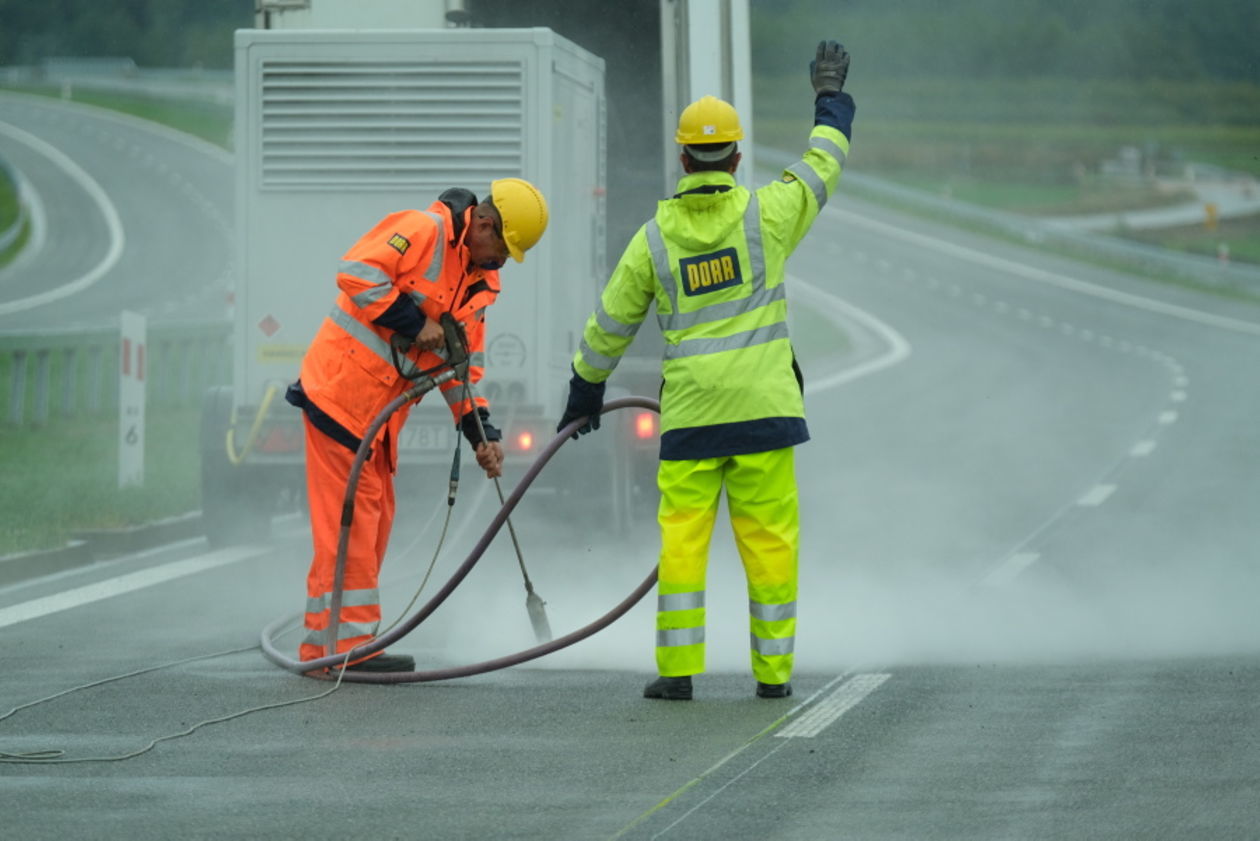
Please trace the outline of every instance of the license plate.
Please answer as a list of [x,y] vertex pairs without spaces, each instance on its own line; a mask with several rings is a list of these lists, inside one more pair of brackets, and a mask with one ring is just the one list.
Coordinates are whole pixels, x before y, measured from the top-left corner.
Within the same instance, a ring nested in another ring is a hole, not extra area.
[[455,431],[453,425],[420,422],[405,424],[400,435],[400,450],[423,451],[447,450],[453,448],[455,443],[454,438]]

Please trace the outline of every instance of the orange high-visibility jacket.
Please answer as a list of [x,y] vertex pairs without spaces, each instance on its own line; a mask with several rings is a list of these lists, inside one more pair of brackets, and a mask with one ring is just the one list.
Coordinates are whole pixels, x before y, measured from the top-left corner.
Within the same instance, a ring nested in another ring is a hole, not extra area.
[[[462,241],[453,242],[452,210],[440,200],[423,210],[405,210],[385,217],[344,255],[336,280],[341,291],[331,313],[323,322],[301,365],[300,382],[308,400],[359,439],[379,412],[411,384],[397,372],[391,357],[390,340],[395,331],[375,323],[403,295],[412,300],[426,319],[436,321],[447,311],[464,324],[471,354],[469,378],[474,385],[481,380],[484,369],[485,308],[494,301],[500,290],[498,271],[477,269],[466,271],[470,256]],[[472,409],[461,381],[450,380],[440,387],[457,423]],[[426,370],[442,362],[437,354],[412,350],[399,358],[406,371],[412,364]],[[408,410],[404,407],[384,429],[400,429]],[[461,231],[471,222],[472,207],[463,212]],[[487,401],[478,395],[476,405],[489,409]]]

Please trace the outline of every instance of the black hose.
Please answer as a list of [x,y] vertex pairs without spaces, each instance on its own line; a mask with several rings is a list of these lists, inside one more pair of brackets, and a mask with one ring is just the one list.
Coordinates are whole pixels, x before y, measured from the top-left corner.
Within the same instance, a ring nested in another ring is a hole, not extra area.
[[[306,661],[293,660],[278,651],[271,640],[275,628],[289,620],[289,616],[274,622],[262,630],[261,647],[267,659],[290,671],[321,679],[331,679],[342,672],[341,680],[368,683],[397,683],[434,681],[473,675],[517,665],[564,648],[592,635],[622,616],[644,596],[656,582],[657,571],[655,567],[627,598],[603,616],[583,627],[557,639],[513,654],[471,665],[407,672],[373,672],[344,669],[330,675],[326,669],[375,654],[412,631],[442,604],[476,565],[526,491],[555,453],[588,419],[584,417],[573,421],[557,433],[531,465],[467,557],[438,592],[413,615],[382,635],[350,651]],[[334,612],[330,613],[330,626],[336,626],[331,617],[339,616],[341,588],[349,530],[343,507],[342,538],[339,542],[337,570],[333,600]],[[628,408],[643,408],[659,413],[659,402],[650,398],[631,396],[604,403],[601,414]],[[415,396],[408,397],[409,390],[386,407],[363,438],[365,446],[390,415]],[[362,460],[366,460],[365,447],[361,447],[351,474],[347,494],[347,504],[351,512]]]

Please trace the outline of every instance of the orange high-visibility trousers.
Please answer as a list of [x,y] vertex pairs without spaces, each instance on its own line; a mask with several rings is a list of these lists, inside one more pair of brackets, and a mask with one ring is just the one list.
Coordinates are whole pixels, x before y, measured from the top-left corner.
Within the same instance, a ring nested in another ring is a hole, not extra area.
[[[395,502],[389,449],[390,433],[374,447],[360,474],[346,558],[339,630],[335,653],[341,653],[371,640],[377,634],[381,617],[378,579],[394,518]],[[326,645],[334,583],[342,507],[355,453],[315,428],[305,416],[307,490],[313,545],[313,558],[307,580],[306,633],[299,647],[299,658],[304,661],[334,653]]]

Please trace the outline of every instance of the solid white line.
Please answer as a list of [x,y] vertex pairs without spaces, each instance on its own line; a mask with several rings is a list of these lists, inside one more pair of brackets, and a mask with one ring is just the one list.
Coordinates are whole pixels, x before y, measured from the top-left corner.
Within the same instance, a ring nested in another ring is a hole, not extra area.
[[1133,307],[1210,326],[1253,335],[1260,335],[1260,324],[1217,315],[1101,286],[1056,273],[1036,268],[929,236],[908,231],[864,216],[855,212],[831,205],[823,213],[842,216],[846,224],[876,230],[885,235],[907,241],[1031,280]]
[[997,586],[1008,582],[1013,579],[1039,559],[1039,553],[1015,553],[987,574],[981,583],[987,586]]
[[242,546],[222,549],[197,557],[147,569],[0,609],[0,628],[63,611],[179,578],[256,557],[268,550],[257,546]]
[[1130,452],[1130,455],[1137,457],[1143,457],[1148,455],[1156,449],[1156,442],[1153,440],[1144,440],[1137,443]]
[[866,673],[858,674],[835,690],[832,694],[795,720],[786,725],[774,734],[776,738],[812,738],[855,706],[887,680],[892,675],[885,673]]
[[0,304],[0,315],[28,310],[77,293],[97,282],[103,275],[111,269],[121,256],[125,245],[125,235],[119,214],[101,186],[86,172],[60,150],[43,140],[15,126],[0,122],[0,133],[26,145],[49,160],[79,184],[97,205],[109,230],[109,249],[103,260],[83,276],[57,287],[32,296]]
[[1078,500],[1077,504],[1081,506],[1090,507],[1096,507],[1101,505],[1116,489],[1116,485],[1104,484],[1100,484],[1095,486]]
[[909,357],[912,351],[910,343],[894,329],[874,316],[839,298],[797,277],[789,276],[788,280],[794,292],[798,292],[802,298],[813,298],[814,302],[846,316],[850,319],[860,323],[881,337],[888,346],[888,350],[879,356],[852,367],[841,370],[829,376],[806,382],[805,393],[810,394],[836,387],[892,366]]

